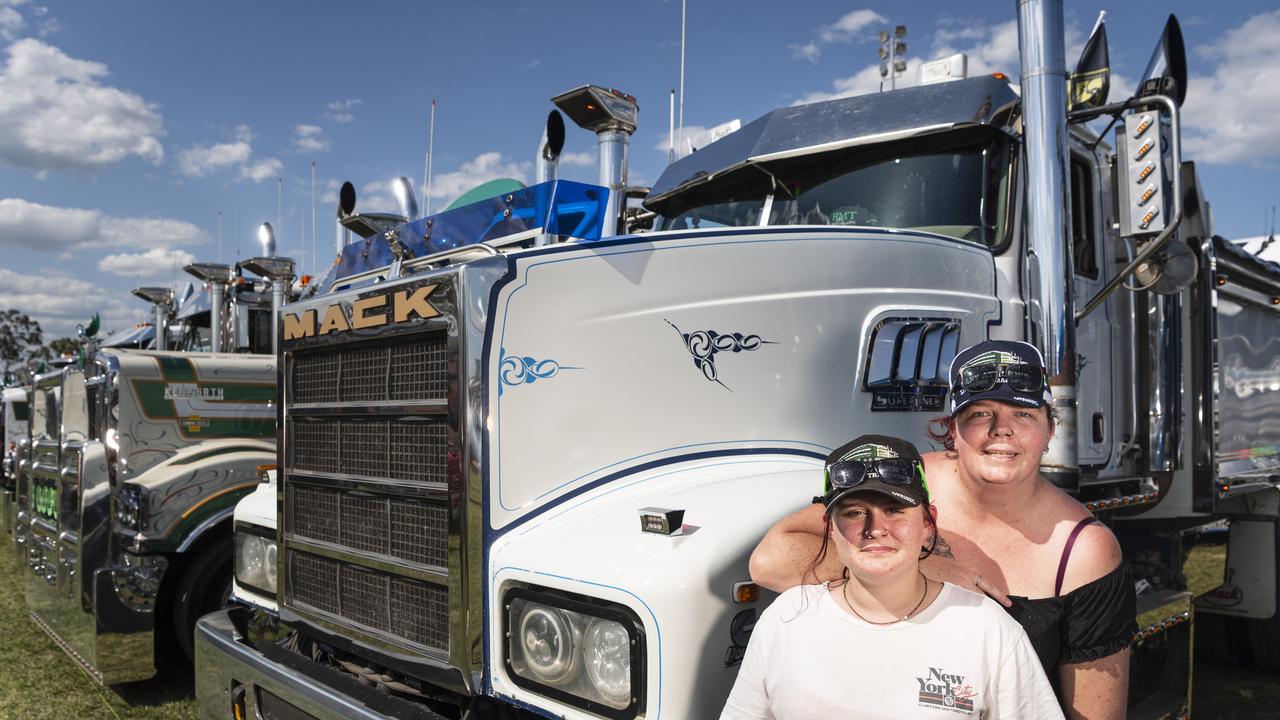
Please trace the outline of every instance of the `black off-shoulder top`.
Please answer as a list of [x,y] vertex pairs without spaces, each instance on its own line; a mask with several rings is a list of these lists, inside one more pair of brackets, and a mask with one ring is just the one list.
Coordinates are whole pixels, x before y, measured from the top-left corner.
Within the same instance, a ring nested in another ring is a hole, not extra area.
[[1005,609],[1026,631],[1044,668],[1055,688],[1059,685],[1056,670],[1060,663],[1080,663],[1110,656],[1128,647],[1136,631],[1136,594],[1131,569],[1126,561],[1109,573],[1066,594],[1049,598],[1031,599],[1011,595],[1012,606]]

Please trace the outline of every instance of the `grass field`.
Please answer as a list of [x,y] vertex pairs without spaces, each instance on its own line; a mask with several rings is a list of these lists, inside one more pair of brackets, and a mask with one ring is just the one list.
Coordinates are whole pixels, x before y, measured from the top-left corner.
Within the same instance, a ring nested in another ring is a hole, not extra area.
[[[0,718],[40,720],[107,720],[118,719],[177,720],[197,718],[190,674],[102,689],[30,622],[23,599],[21,578],[8,535],[0,535]],[[1275,719],[1280,702],[1280,677],[1231,666],[1199,665],[1194,668],[1196,693],[1192,704],[1197,718]],[[1225,546],[1202,546],[1193,551],[1187,570],[1190,589],[1199,594],[1219,584],[1225,557]]]

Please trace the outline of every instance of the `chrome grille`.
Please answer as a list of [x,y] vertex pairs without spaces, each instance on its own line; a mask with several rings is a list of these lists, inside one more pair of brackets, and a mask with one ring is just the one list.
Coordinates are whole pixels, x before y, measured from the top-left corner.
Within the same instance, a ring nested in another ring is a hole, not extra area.
[[[412,335],[372,336],[288,351],[283,466],[281,472],[283,553],[282,601],[304,618],[368,642],[388,642],[410,651],[450,652],[450,592],[459,586],[456,557],[451,560],[451,532],[459,529],[450,508],[462,501],[448,485],[449,451],[461,439],[449,435],[457,408],[449,399],[450,384],[459,380],[449,336],[439,323]],[[459,537],[453,536],[452,553],[459,553]]]
[[442,331],[413,338],[374,345],[341,345],[295,353],[293,359],[290,403],[295,404],[321,404],[337,402],[362,402],[407,401],[444,398],[447,390],[447,339]]
[[448,648],[448,591],[442,586],[402,577],[291,549],[288,555],[291,598],[295,602],[387,635],[405,639],[420,646],[443,651]]
[[315,608],[335,615],[340,612],[337,594],[332,591],[338,586],[339,562],[310,554],[291,552],[289,556],[289,578],[291,582],[291,593],[294,598]]
[[418,500],[388,495],[371,497],[366,493],[299,483],[295,481],[285,487],[289,527],[294,537],[348,547],[365,552],[381,554],[426,566],[446,568],[448,557],[448,511],[445,502]]
[[446,438],[445,423],[435,418],[366,419],[296,418],[289,422],[288,467],[293,470],[343,474],[356,476],[442,483],[446,482],[445,471]]

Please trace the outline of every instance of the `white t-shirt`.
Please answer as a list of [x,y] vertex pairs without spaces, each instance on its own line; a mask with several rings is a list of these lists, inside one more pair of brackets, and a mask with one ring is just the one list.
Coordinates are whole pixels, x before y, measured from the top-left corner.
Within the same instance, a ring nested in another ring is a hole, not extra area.
[[994,600],[946,583],[929,608],[907,621],[881,626],[864,622],[841,608],[822,584],[789,589],[764,611],[754,629],[735,684],[720,720],[831,720],[835,718],[860,718],[956,720],[960,718],[1064,718],[1058,702],[1024,630]]

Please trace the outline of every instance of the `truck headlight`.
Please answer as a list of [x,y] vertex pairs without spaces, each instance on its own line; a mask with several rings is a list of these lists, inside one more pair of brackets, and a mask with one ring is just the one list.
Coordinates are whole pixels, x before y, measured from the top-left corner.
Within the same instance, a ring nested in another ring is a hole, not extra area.
[[513,682],[517,685],[562,702],[613,718],[632,718],[642,711],[644,645],[643,626],[632,612],[624,606],[582,596],[536,588],[519,587],[508,591],[505,598],[505,641],[506,663]]
[[266,530],[248,525],[237,525],[234,536],[235,560],[235,575],[237,583],[255,592],[270,597],[276,596],[277,578],[276,562],[277,556],[276,540],[258,533]]
[[137,531],[141,529],[143,520],[143,499],[142,488],[136,485],[126,483],[113,493],[113,513],[116,521],[126,528]]

